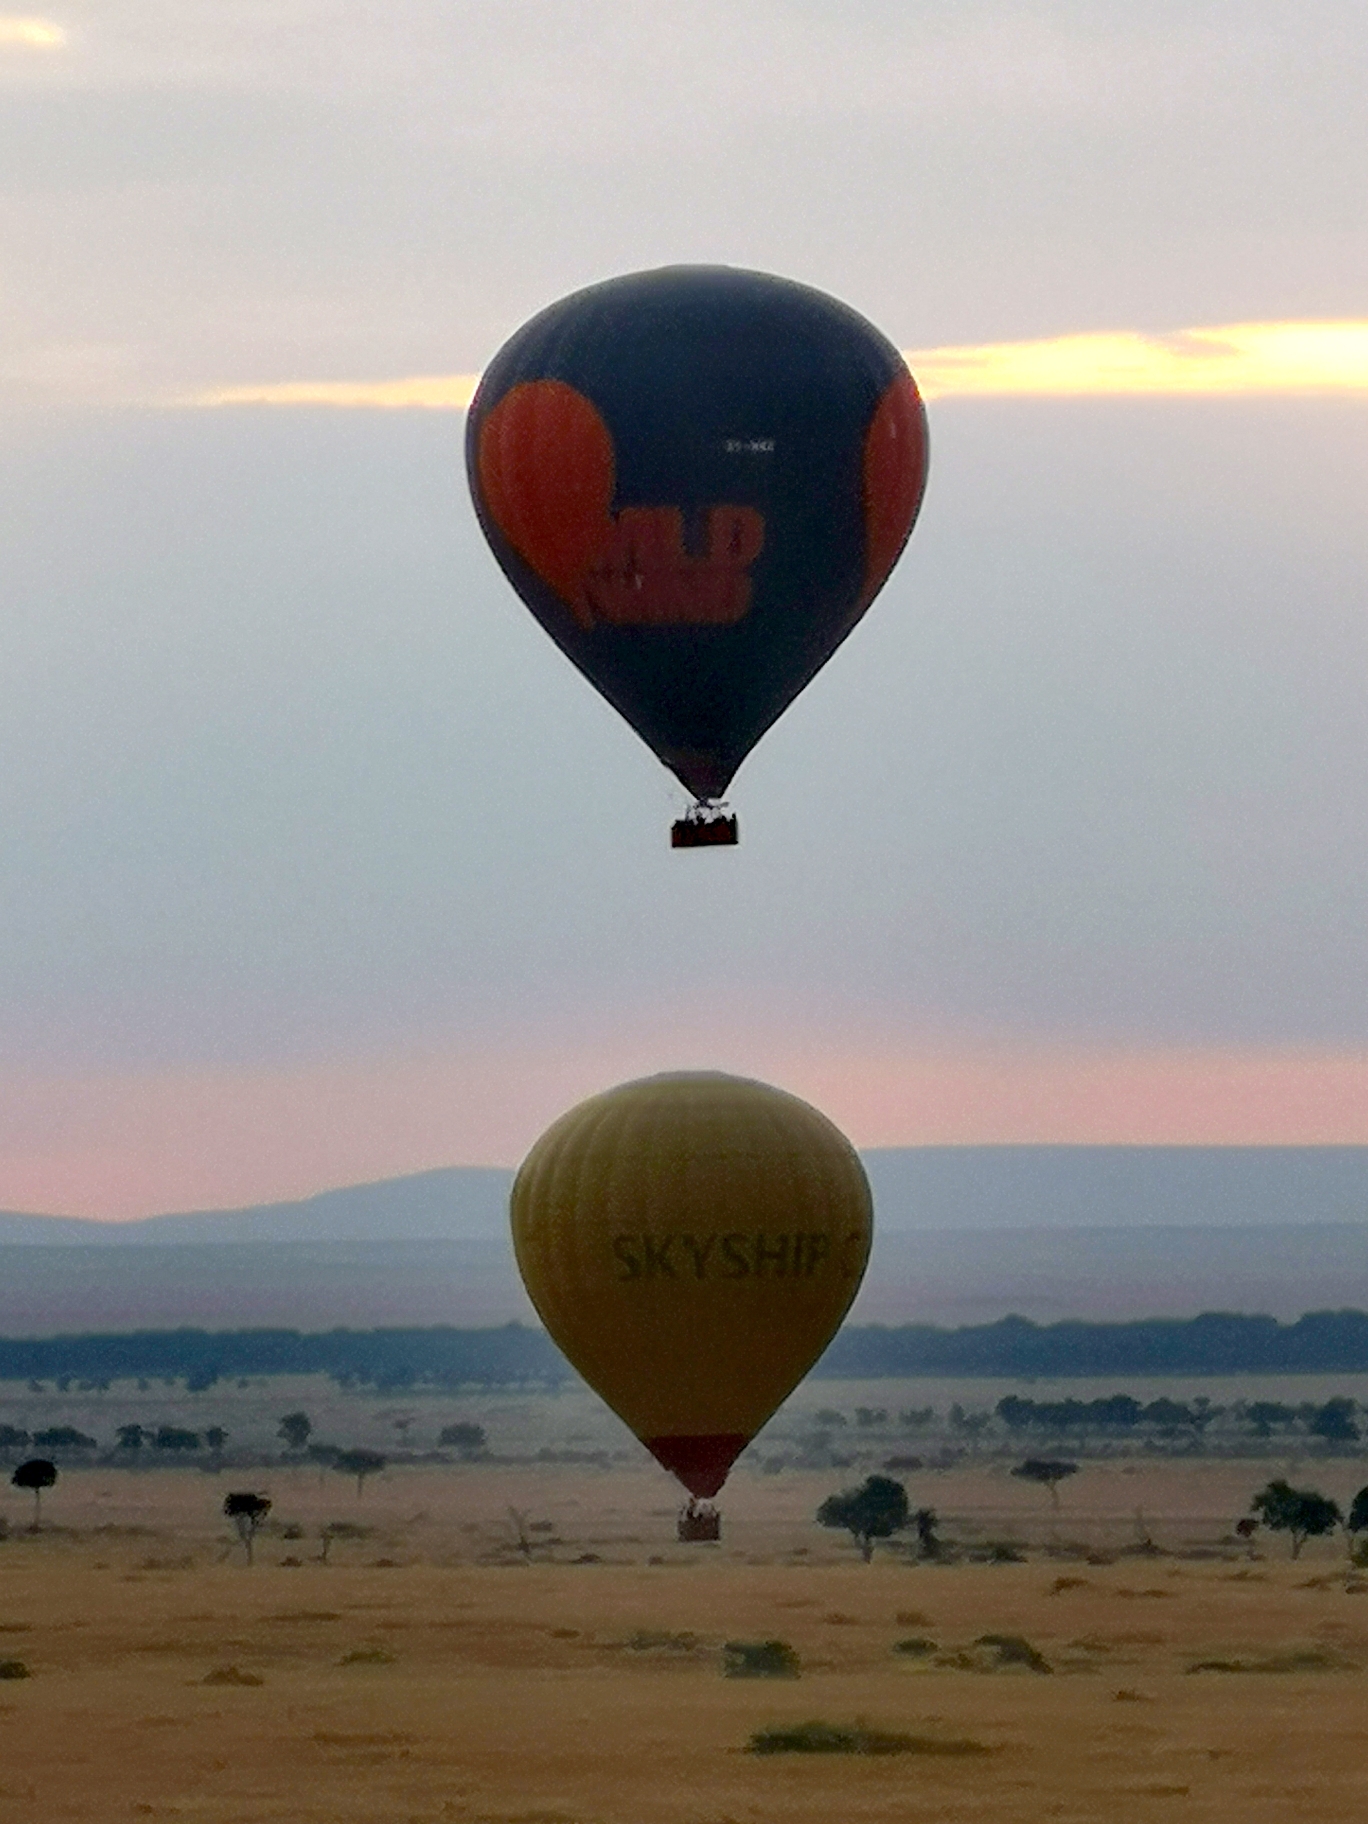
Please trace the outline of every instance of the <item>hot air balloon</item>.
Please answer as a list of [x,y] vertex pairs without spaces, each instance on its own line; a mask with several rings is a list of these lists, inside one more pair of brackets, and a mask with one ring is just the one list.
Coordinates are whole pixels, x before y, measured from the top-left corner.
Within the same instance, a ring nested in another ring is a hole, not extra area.
[[927,459],[926,418],[916,386],[897,350],[859,314],[821,292],[777,277],[722,267],[675,267],[613,279],[574,294],[533,317],[495,356],[476,391],[467,422],[467,466],[477,514],[498,562],[544,629],[695,797],[695,807],[673,830],[675,847],[735,842],[736,823],[719,804],[741,761],[856,625],[889,575],[912,529],[924,489]]
[[842,1321],[863,1276],[871,1240],[871,1195],[862,1166],[851,1144],[827,1118],[800,1099],[765,1084],[716,1073],[680,1073],[634,1081],[593,1097],[560,1117],[533,1147],[516,1176],[511,1199],[513,1241],[524,1284],[547,1329],[572,1364],[695,1499],[716,1495],[738,1455],[819,1356]]

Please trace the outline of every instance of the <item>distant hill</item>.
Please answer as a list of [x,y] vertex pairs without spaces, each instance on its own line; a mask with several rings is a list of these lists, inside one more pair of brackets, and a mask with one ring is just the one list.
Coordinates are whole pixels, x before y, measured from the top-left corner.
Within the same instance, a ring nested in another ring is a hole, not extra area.
[[[891,1149],[865,1155],[878,1207],[874,1261],[851,1314],[855,1323],[977,1325],[1017,1314],[1039,1322],[1184,1317],[1214,1309],[1268,1313],[1288,1321],[1314,1310],[1368,1303],[1368,1148],[1117,1148],[995,1147]],[[0,1214],[0,1337],[198,1325],[219,1328],[277,1325],[307,1328],[536,1322],[513,1263],[505,1213],[511,1172],[494,1168],[452,1168],[328,1192],[298,1202],[107,1223],[46,1216]]]
[[977,1229],[1212,1227],[1368,1222],[1368,1146],[1253,1147],[1159,1146],[1001,1146],[877,1149],[863,1155],[874,1190],[879,1220],[889,1229]]
[[56,1216],[0,1213],[0,1244],[106,1246],[165,1246],[189,1244],[428,1241],[505,1238],[512,1172],[504,1168],[451,1167],[324,1192],[306,1199],[236,1209],[169,1214],[128,1221],[104,1221]]
[[[877,1221],[886,1232],[944,1230],[1282,1226],[1310,1223],[1368,1223],[1368,1147],[1003,1146],[872,1149],[863,1155],[875,1193]],[[451,1167],[330,1191],[300,1200],[238,1209],[169,1214],[132,1221],[104,1222],[58,1216],[0,1213],[0,1245],[162,1246],[182,1244],[439,1241],[505,1238],[511,1171],[504,1168]]]

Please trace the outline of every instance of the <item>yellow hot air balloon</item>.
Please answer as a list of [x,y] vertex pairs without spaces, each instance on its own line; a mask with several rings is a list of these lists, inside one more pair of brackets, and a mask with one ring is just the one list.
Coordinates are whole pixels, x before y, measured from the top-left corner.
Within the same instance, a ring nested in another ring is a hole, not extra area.
[[518,1172],[511,1198],[513,1241],[522,1278],[545,1327],[575,1368],[695,1497],[715,1495],[739,1453],[821,1354],[855,1296],[866,1265],[872,1232],[872,1195],[854,1147],[824,1115],[790,1094],[760,1083],[716,1073],[677,1073],[631,1082],[595,1096],[559,1118],[534,1146]]

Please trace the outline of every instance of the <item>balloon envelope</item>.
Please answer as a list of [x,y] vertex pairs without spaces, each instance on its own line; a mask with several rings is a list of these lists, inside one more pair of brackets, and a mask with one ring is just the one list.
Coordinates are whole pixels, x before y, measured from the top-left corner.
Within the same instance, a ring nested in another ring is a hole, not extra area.
[[514,1248],[528,1293],[553,1338],[581,1375],[695,1496],[718,1491],[736,1457],[827,1346],[857,1290],[868,1258],[873,1217],[868,1183],[855,1149],[825,1116],[797,1098],[762,1084],[717,1073],[683,1073],[631,1082],[590,1099],[562,1116],[533,1147],[516,1176],[511,1201]]
[[926,427],[921,398],[897,350],[859,314],[818,291],[772,276],[721,267],[676,267],[618,278],[569,296],[533,318],[497,353],[478,389],[467,422],[467,465],[477,513],[500,566],[551,637],[697,798],[720,797],[743,758],[858,622],[896,562],[917,515],[926,475]]

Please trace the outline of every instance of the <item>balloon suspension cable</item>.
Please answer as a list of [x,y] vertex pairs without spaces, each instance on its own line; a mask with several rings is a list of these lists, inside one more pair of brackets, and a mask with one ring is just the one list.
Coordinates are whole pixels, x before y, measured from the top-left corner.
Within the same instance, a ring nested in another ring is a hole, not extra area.
[[737,845],[739,840],[738,819],[721,800],[700,797],[689,809],[684,817],[674,822],[671,829],[671,846],[675,848],[689,848]]

